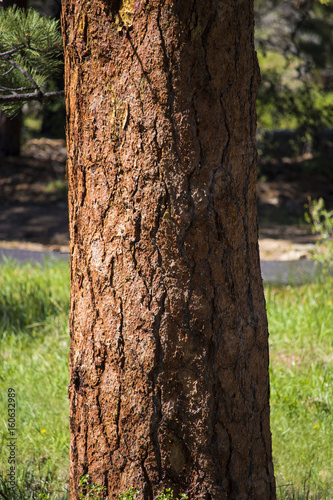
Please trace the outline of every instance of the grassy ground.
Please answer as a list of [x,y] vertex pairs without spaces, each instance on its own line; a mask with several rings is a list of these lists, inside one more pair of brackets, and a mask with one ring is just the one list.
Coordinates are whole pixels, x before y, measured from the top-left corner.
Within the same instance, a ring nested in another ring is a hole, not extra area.
[[67,498],[63,493],[55,493],[55,490],[63,490],[66,484],[68,475],[68,444],[69,440],[67,387],[68,383],[68,290],[69,286],[68,263],[60,264],[49,264],[44,267],[27,265],[20,268],[9,263],[1,267],[0,276],[0,333],[1,337],[0,404],[0,441],[1,445],[0,468],[2,475],[9,472],[8,456],[7,405],[8,388],[13,388],[15,392],[17,440],[16,453],[16,478],[24,491],[19,491],[16,498],[31,499],[50,490],[54,492],[52,498]]
[[271,402],[273,449],[277,482],[280,486],[289,484],[293,486],[281,488],[281,492],[292,491],[294,486],[301,491],[312,491],[312,498],[332,499],[333,495],[333,372],[333,281],[325,283],[297,288],[272,288],[266,290],[266,295],[270,333],[271,357]]
[[[67,325],[69,280],[67,264],[50,264],[44,267],[27,265],[18,267],[9,263],[1,267],[0,280],[0,328],[1,342],[0,401],[1,440],[0,473],[5,480],[8,473],[8,440],[7,419],[8,387],[14,388],[16,396],[17,445],[16,450],[16,476],[19,486],[15,498],[1,483],[0,488],[9,498],[27,500],[36,498],[64,500],[69,497],[66,491],[68,464],[68,404],[67,395],[68,373],[68,334]],[[333,495],[333,441],[332,437],[333,419],[332,405],[333,395],[333,280],[322,284],[296,288],[268,288],[266,292],[270,331],[271,357],[271,392],[273,447],[276,475],[280,499],[331,499]]]

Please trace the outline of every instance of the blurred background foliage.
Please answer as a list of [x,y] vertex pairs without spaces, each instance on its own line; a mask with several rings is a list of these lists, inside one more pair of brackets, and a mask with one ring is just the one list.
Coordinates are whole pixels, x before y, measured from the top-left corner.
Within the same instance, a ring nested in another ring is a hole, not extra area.
[[258,94],[257,104],[259,145],[266,147],[276,139],[281,142],[281,134],[274,135],[272,131],[284,131],[284,142],[287,146],[286,157],[312,152],[326,146],[333,146],[332,120],[333,116],[333,2],[329,0],[320,2],[319,0],[255,0],[256,37],[256,45],[261,73],[261,83]]
[[[296,156],[333,145],[332,119],[333,115],[333,0],[254,0],[256,29],[255,34],[256,45],[261,72],[261,81],[257,102],[259,152],[269,153],[270,147],[273,153],[283,142],[286,156]],[[47,103],[44,107],[40,103],[26,104],[23,111],[24,116],[23,141],[30,137],[46,136],[52,138],[65,138],[65,107],[63,99]],[[26,6],[36,9],[40,14],[60,19],[61,0],[26,0]],[[55,78],[54,88],[63,90],[63,74]]]
[[[53,138],[65,138],[65,106],[64,99],[60,98],[55,100],[45,102],[42,104],[37,101],[31,101],[23,106],[22,113],[10,118],[0,111],[0,155],[7,156],[20,156],[20,146],[29,139],[43,136]],[[61,5],[61,0],[1,0],[0,9],[16,6],[23,9],[32,8],[38,11],[41,16],[46,16],[58,20],[60,19]],[[60,91],[64,89],[63,76],[63,68],[60,72],[52,74],[47,83],[48,90],[55,91]],[[62,56],[55,61],[56,65],[61,67],[61,62]],[[6,87],[6,78],[4,75],[0,83]]]
[[[26,118],[24,121],[24,130],[25,138],[40,136],[57,139],[61,138],[65,139],[65,126],[66,116],[65,103],[64,98],[50,101],[44,105],[37,103],[27,105],[25,114]],[[61,7],[61,0],[28,0],[28,7],[36,9],[41,15],[60,19]],[[63,72],[54,79],[54,85],[57,90],[64,90]]]

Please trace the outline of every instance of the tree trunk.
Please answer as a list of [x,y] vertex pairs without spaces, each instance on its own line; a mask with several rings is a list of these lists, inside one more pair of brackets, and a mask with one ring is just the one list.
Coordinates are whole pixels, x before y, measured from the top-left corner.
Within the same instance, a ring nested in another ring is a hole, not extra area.
[[27,7],[27,0],[2,0],[2,7],[6,8],[12,6],[16,5],[18,7],[26,9]]
[[163,487],[171,487],[176,494],[189,491],[190,498],[212,500],[275,499],[269,418],[268,333],[259,260],[256,206],[255,96],[260,75],[254,48],[253,0],[195,2],[191,0],[138,0],[77,2],[65,0],[62,17],[65,51],[65,79],[68,119],[68,165],[71,245],[70,386],[71,463],[70,468],[71,499],[78,499],[80,475],[88,473],[92,482],[105,486],[110,499],[133,486],[140,490],[140,499],[152,500]]
[[[4,113],[0,111],[0,155],[7,156],[20,156],[20,145],[22,122],[22,115],[21,113],[15,117],[9,119]],[[27,8],[27,0],[2,0],[0,8],[6,8],[15,5],[22,8]]]
[[4,113],[0,111],[0,156],[20,156],[20,145],[22,122],[22,117],[21,112],[20,114],[12,118],[7,117]]

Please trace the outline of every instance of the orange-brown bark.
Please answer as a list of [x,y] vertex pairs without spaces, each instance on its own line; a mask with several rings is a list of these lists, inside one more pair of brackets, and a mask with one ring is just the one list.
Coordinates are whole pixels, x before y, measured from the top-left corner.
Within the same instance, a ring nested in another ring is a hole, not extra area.
[[171,487],[176,493],[190,491],[190,498],[213,500],[254,498],[264,500],[275,499],[269,420],[268,337],[257,241],[256,196],[255,99],[259,75],[253,43],[253,6],[251,0],[231,1],[160,0],[86,1],[65,0],[63,8],[68,126],[68,166],[71,244],[70,394],[71,408],[71,499],[78,498],[78,478],[88,472],[92,481],[106,486],[110,500],[133,485],[142,491],[140,498],[152,500],[163,486]]

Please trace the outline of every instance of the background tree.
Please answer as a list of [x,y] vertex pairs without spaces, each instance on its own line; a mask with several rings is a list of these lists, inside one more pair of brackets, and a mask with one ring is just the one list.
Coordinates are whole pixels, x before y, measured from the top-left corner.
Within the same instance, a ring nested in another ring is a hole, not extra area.
[[[333,3],[329,1],[319,1],[315,0],[297,1],[286,0],[282,2],[255,0],[256,26],[256,44],[258,49],[262,78],[258,99],[259,127],[261,132],[259,136],[260,148],[265,152],[266,141],[262,141],[264,130],[295,130],[287,138],[290,144],[289,153],[294,152],[298,155],[311,147],[315,150],[322,144],[324,136],[322,130],[330,127],[333,102],[332,84],[333,66],[332,55]],[[48,103],[44,102],[42,134],[50,134],[62,137],[64,126],[64,112],[62,99]],[[60,0],[28,0],[23,0],[15,5],[37,9],[41,15],[59,18],[61,6]],[[3,129],[2,138],[7,131],[9,137],[3,140],[4,149],[10,150],[13,137],[19,147],[19,132],[11,132],[8,124]],[[52,90],[63,89],[62,74],[52,79]],[[13,1],[6,0],[1,6],[13,5]],[[280,135],[275,148],[275,154],[281,141]]]
[[91,481],[106,487],[110,499],[133,485],[142,490],[142,498],[152,500],[159,489],[169,485],[177,492],[190,491],[193,498],[224,500],[248,498],[267,500],[275,498],[269,419],[268,335],[257,239],[256,193],[255,102],[259,73],[254,48],[252,0],[209,2],[162,0],[114,2],[66,0],[63,5],[62,20],[64,42],[68,127],[68,168],[71,242],[70,387],[71,462],[70,471],[71,499],[78,498],[79,477],[88,472]]
[[18,155],[20,150],[20,138],[22,121],[21,110],[23,104],[28,101],[35,100],[44,100],[60,96],[64,93],[57,91],[54,82],[62,65],[61,53],[62,49],[60,30],[57,22],[45,17],[41,17],[35,10],[21,10],[15,3],[12,7],[5,5],[8,9],[1,8],[0,13],[1,24],[0,29],[0,102],[7,115],[2,113],[1,117],[0,140],[1,144],[0,151],[5,155]]
[[[16,117],[9,117],[4,113],[0,109],[0,155],[9,156],[18,156],[20,153],[20,144],[22,121],[22,117],[19,113]],[[27,0],[2,0],[0,5],[0,9],[9,7],[15,5],[22,8],[27,8]]]
[[317,148],[322,130],[331,126],[331,119],[333,112],[333,37],[333,2],[329,1],[323,2],[312,0],[278,2],[271,0],[266,1],[256,0],[256,43],[258,50],[262,79],[258,97],[258,118],[260,129],[279,130],[291,129],[297,132],[290,138],[298,138],[296,150],[297,155],[305,151],[303,146]]
[[46,86],[52,84],[52,78],[60,68],[61,62],[57,57],[61,52],[62,48],[61,39],[57,21],[42,17],[34,10],[23,11],[20,9],[11,8],[0,11],[0,18],[1,22],[0,31],[1,38],[0,45],[0,67],[1,73],[0,100],[2,107],[13,113],[24,103],[30,100],[41,100],[60,96],[63,92],[49,92],[45,91]]
[[[56,138],[65,138],[65,132],[66,116],[65,103],[63,98],[54,99],[44,102],[40,113],[42,116],[40,133],[42,136]],[[42,0],[30,0],[30,7],[36,9],[42,15],[48,16],[60,21],[61,7],[61,0],[50,0],[46,1]],[[54,90],[63,90],[64,86],[63,64],[59,73],[52,78]],[[63,61],[63,54],[57,56]]]

